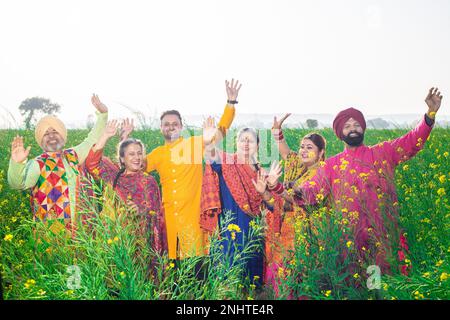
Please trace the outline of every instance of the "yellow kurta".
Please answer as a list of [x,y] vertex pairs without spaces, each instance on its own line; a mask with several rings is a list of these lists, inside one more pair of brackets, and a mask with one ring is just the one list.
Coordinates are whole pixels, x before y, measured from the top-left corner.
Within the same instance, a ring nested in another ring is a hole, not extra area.
[[[181,137],[175,141],[156,148],[147,156],[147,173],[155,170],[159,173],[162,190],[162,198],[165,214],[168,242],[169,259],[182,258],[204,254],[204,234],[200,226],[200,205],[203,171],[202,164],[204,147],[202,136],[193,136],[188,138]],[[233,121],[235,109],[231,106],[227,105],[218,126],[223,129],[228,129]]]

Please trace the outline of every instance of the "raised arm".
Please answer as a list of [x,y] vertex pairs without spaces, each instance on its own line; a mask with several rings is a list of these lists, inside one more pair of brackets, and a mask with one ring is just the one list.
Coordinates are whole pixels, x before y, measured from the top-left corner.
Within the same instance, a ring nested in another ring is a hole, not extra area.
[[380,145],[386,149],[386,154],[391,154],[394,166],[401,162],[408,160],[417,154],[422,149],[432,130],[435,120],[435,116],[441,105],[441,102],[443,97],[437,88],[431,88],[425,100],[428,107],[428,111],[414,129],[410,131],[403,136],[391,141],[388,141]]
[[120,141],[123,141],[129,138],[130,135],[134,129],[134,124],[133,119],[126,118],[122,123],[120,127]]
[[91,99],[91,101],[94,106],[98,111],[97,116],[97,120],[95,125],[90,132],[87,137],[82,143],[78,145],[73,148],[78,155],[80,165],[84,162],[91,148],[98,140],[101,136],[107,123],[108,115],[108,109],[100,100],[97,95],[94,94]]
[[109,139],[115,135],[118,129],[118,120],[109,121],[101,137],[97,143],[91,149],[85,161],[85,166],[89,173],[93,175],[97,178],[100,174],[99,169],[103,159],[103,151],[104,147]]
[[[204,121],[203,126],[203,139],[205,147],[204,150],[204,158],[207,163],[211,163],[219,159],[217,148],[218,141],[214,140],[217,134],[218,129],[215,123],[214,118],[210,116]],[[205,141],[210,141],[209,143],[205,143]]]
[[226,133],[226,132],[230,127],[234,119],[235,113],[235,104],[238,104],[237,98],[242,84],[239,84],[239,80],[235,82],[233,78],[231,82],[226,80],[225,84],[227,96],[227,103],[225,107],[224,111],[218,124],[214,135],[208,134],[203,136],[203,146],[206,147],[211,144],[217,143],[221,141]]
[[117,120],[111,120],[110,122],[109,120],[101,136],[98,141],[91,149],[95,152],[104,148],[108,140],[114,136],[117,132],[119,128],[119,124]]
[[40,174],[40,170],[37,161],[33,160],[27,160],[31,147],[24,148],[23,137],[17,136],[12,140],[11,151],[11,158],[9,164],[7,176],[8,182],[11,188],[15,189],[24,190],[35,186],[38,180]]
[[278,121],[276,116],[274,117],[274,121],[272,129],[272,134],[275,140],[278,145],[278,148],[281,156],[283,160],[286,160],[288,156],[291,151],[284,138],[282,131],[282,125],[285,120],[292,114],[289,113],[284,116]]

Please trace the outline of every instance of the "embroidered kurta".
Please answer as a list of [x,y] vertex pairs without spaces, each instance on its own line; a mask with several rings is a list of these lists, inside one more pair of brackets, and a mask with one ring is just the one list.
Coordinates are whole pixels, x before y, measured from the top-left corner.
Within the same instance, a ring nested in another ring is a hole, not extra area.
[[[117,181],[114,191],[119,195],[122,200],[126,202],[130,199],[138,208],[136,215],[140,229],[135,231],[141,236],[146,236],[148,231],[150,234],[149,245],[157,252],[161,253],[167,250],[167,240],[166,229],[160,194],[159,187],[155,179],[150,175],[142,171],[131,174],[122,174]],[[119,171],[119,166],[106,157],[102,156],[104,150],[99,150],[95,152],[91,149],[86,161],[86,168],[96,179],[100,179],[112,186]]]
[[83,142],[75,147],[58,152],[46,152],[33,159],[18,163],[10,159],[8,174],[8,182],[12,188],[21,190],[32,189],[31,194],[31,199],[33,218],[37,221],[42,221],[48,224],[49,228],[54,232],[59,232],[65,228],[69,232],[73,234],[75,229],[76,215],[76,208],[78,200],[78,189],[80,169],[79,166],[84,163],[89,151],[92,146],[100,137],[106,125],[108,113],[97,113],[98,117],[94,127]]
[[[389,233],[393,231],[399,232],[397,226],[398,220],[396,207],[397,203],[394,176],[396,166],[417,154],[422,148],[432,129],[432,125],[428,125],[424,117],[415,128],[403,136],[391,141],[386,141],[373,146],[360,146],[354,149],[348,149],[326,160],[324,165],[318,171],[315,177],[309,181],[302,184],[302,195],[307,204],[313,204],[323,197],[329,196],[336,210],[342,212],[343,219],[352,226],[355,244],[361,256],[367,257],[369,251],[374,263],[386,271],[390,269],[386,261],[386,252],[392,248]],[[396,239],[400,244],[399,256],[408,250],[405,239],[400,234],[400,239]],[[393,230],[388,230],[388,225],[393,225]]]
[[[167,231],[169,259],[182,258],[204,254],[204,234],[200,227],[200,204],[203,170],[202,164],[204,148],[202,136],[193,136],[188,138],[181,137],[175,141],[156,148],[147,156],[147,173],[155,170],[159,173],[162,190],[162,197]],[[228,130],[234,117],[234,107],[227,105],[218,127]]]

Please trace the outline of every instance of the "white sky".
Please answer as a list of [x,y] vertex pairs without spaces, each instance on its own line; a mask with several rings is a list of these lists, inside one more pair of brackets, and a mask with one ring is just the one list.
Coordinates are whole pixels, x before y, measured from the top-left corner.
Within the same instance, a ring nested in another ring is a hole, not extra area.
[[[66,1],[56,0],[5,0],[0,2],[0,111],[7,109],[17,116],[19,103],[28,97],[39,96],[47,97],[63,106],[61,118],[70,123],[77,121],[85,122],[88,115],[94,110],[90,103],[90,96],[94,91],[107,103],[113,116],[126,116],[130,114],[120,104],[128,105],[149,115],[170,108],[176,108],[184,114],[216,114],[222,111],[225,100],[224,79],[234,77],[243,82],[238,110],[243,113],[335,113],[344,107],[356,106],[368,114],[421,113],[427,110],[423,100],[430,86],[438,85],[448,100],[450,93],[450,0],[398,0],[394,1],[356,0],[327,1],[321,0],[302,1],[298,0],[163,0],[159,1],[115,0]],[[450,114],[449,104],[443,103],[442,114]]]

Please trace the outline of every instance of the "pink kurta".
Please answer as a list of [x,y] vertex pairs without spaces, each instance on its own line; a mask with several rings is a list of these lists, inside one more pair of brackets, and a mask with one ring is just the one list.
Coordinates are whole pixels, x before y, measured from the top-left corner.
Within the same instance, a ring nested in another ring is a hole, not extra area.
[[[394,175],[396,166],[417,154],[422,148],[432,129],[423,118],[415,128],[403,136],[391,141],[386,141],[373,146],[367,146],[363,145],[354,149],[348,149],[326,160],[324,164],[318,171],[315,177],[301,186],[304,200],[306,204],[313,204],[324,197],[329,196],[336,210],[342,211],[343,219],[352,227],[355,244],[360,255],[365,256],[369,255],[373,257],[377,265],[386,272],[390,269],[386,259],[387,250],[394,249],[389,238],[399,239],[396,235],[389,236],[391,229],[387,230],[390,224],[399,235],[400,239],[398,257],[404,257],[404,251],[408,250],[405,240],[397,226],[398,220],[397,209],[397,197],[395,187]],[[406,274],[406,267],[402,265],[402,272]]]

